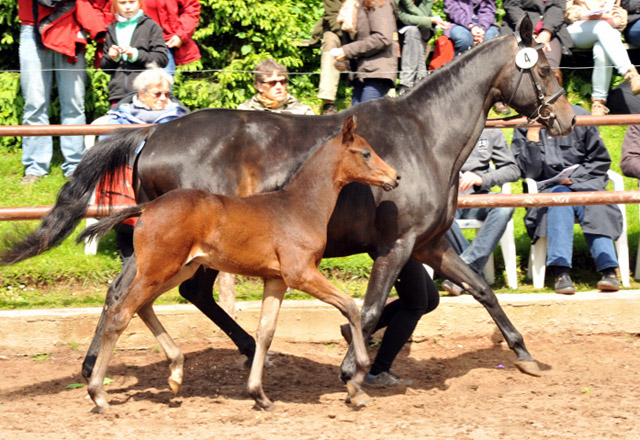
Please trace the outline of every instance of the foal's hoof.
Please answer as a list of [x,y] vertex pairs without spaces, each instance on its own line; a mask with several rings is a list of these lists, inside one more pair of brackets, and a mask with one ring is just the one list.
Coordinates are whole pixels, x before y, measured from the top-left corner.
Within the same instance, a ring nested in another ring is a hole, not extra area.
[[351,383],[347,383],[347,387],[348,395],[346,401],[349,404],[351,404],[357,407],[363,407],[367,405],[371,400],[370,396],[365,392]]
[[170,378],[168,382],[170,388],[174,395],[177,395],[179,391],[181,385],[182,384],[177,381],[173,379]]
[[107,403],[106,405],[100,406],[96,406],[90,411],[93,413],[98,414],[102,414],[106,413],[109,409],[109,405]]
[[539,377],[542,375],[538,364],[535,360],[516,360],[514,363],[516,367],[523,373],[528,374],[532,376]]

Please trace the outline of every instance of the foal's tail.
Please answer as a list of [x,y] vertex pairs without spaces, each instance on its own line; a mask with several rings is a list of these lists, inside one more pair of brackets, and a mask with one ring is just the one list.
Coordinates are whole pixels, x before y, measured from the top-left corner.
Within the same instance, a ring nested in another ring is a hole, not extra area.
[[84,216],[92,196],[94,188],[103,176],[116,173],[122,167],[130,163],[137,147],[148,138],[155,129],[155,126],[132,129],[120,129],[108,138],[97,143],[94,147],[87,151],[75,170],[71,178],[59,191],[56,202],[52,210],[45,215],[39,226],[25,237],[5,237],[3,248],[0,252],[0,265],[9,265],[40,254],[49,249],[58,245],[69,235],[73,232],[76,226]]
[[99,239],[105,235],[118,224],[131,217],[135,217],[141,215],[148,203],[141,204],[125,208],[91,225],[83,230],[77,238],[76,241],[79,243],[86,239]]

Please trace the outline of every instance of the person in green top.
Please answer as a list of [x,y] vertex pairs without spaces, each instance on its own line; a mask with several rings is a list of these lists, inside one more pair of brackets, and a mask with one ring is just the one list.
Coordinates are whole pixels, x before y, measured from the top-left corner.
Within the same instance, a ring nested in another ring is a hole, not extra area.
[[433,0],[397,0],[399,23],[398,27],[402,42],[400,82],[399,95],[404,93],[427,75],[425,54],[427,41],[431,38],[435,26],[445,30],[449,28],[449,23],[437,15],[432,16]]
[[152,66],[165,67],[168,62],[168,50],[164,41],[162,28],[141,10],[141,0],[114,0],[111,4],[112,12],[116,20],[108,25],[103,55],[99,66],[111,75],[109,86],[109,100],[113,107],[122,98],[135,90],[133,83],[134,79],[143,71]]

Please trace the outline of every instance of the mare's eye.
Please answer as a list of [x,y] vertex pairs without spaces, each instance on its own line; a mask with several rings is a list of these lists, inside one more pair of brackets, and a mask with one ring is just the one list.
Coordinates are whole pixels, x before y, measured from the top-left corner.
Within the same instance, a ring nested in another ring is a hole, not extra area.
[[540,76],[544,78],[550,75],[551,74],[551,70],[550,66],[541,66],[539,70],[539,72]]
[[361,153],[362,157],[366,160],[368,161],[371,157],[371,152],[368,150],[363,150]]

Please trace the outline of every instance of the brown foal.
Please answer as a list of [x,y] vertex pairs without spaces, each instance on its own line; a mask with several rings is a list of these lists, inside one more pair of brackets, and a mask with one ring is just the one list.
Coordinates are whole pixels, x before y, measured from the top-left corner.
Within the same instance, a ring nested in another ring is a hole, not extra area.
[[89,383],[88,391],[96,406],[96,412],[105,412],[109,406],[103,384],[109,360],[117,340],[136,312],[155,336],[171,362],[170,387],[176,394],[182,382],[184,356],[157,319],[152,307],[154,300],[163,293],[191,277],[200,265],[220,271],[264,278],[262,307],[257,333],[257,346],[248,381],[248,391],[260,407],[270,411],[274,406],[262,389],[262,377],[265,358],[273,337],[281,302],[288,287],[302,291],[338,308],[350,323],[356,355],[357,373],[347,384],[348,401],[356,405],[363,405],[370,399],[360,387],[369,366],[369,360],[362,335],[360,313],[354,301],[330,283],[317,268],[326,246],[328,221],[334,209],[340,190],[351,181],[380,186],[387,191],[397,187],[400,178],[395,170],[382,160],[365,140],[354,133],[356,124],[352,117],[345,122],[341,133],[322,144],[310,157],[282,190],[248,196],[244,198],[216,195],[200,190],[173,190],[149,203],[132,207],[106,218],[86,229],[77,240],[103,235],[119,222],[133,215],[141,215],[134,233],[134,243],[137,272],[129,290],[108,308],[102,344]]

